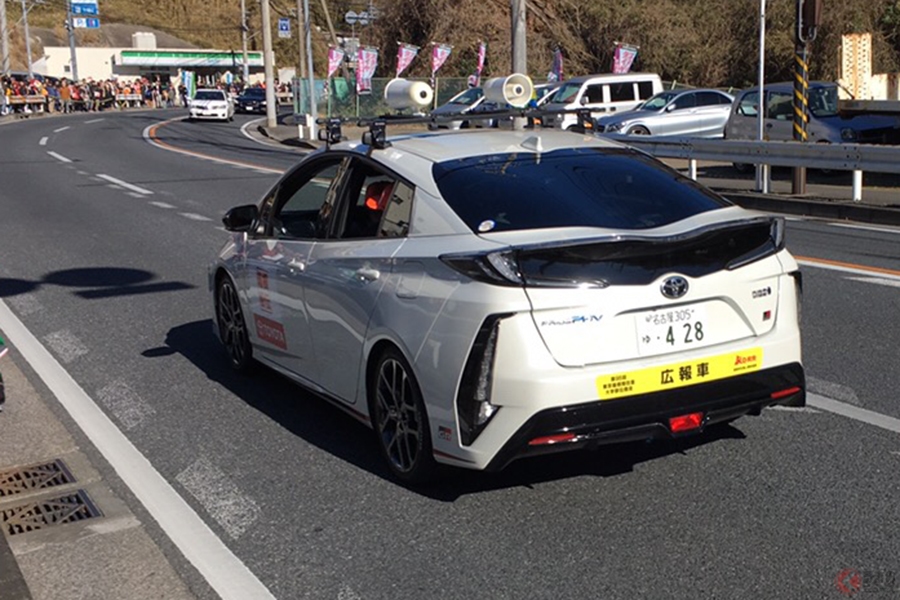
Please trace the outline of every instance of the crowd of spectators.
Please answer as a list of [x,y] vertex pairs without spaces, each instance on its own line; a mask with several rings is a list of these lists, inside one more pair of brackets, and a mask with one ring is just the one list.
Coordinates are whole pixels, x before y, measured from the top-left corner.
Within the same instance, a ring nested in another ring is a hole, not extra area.
[[163,108],[186,105],[186,91],[182,85],[179,90],[158,79],[151,81],[147,78],[94,80],[90,78],[75,82],[67,79],[43,78],[22,79],[13,77],[3,77],[0,81],[0,114],[15,113],[22,116],[38,112],[67,113],[79,111],[93,112],[111,109],[138,108]]

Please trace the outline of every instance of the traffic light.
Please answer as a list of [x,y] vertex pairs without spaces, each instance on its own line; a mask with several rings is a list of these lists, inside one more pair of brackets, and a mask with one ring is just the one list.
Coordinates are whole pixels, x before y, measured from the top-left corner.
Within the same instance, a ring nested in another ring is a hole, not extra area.
[[823,8],[823,0],[797,0],[797,40],[804,43],[814,40],[816,36],[818,26],[820,25]]

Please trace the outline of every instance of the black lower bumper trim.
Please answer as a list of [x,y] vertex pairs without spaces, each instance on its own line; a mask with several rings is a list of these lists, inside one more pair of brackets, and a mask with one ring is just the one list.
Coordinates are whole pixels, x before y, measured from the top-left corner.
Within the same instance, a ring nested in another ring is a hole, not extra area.
[[[748,414],[758,415],[763,408],[778,404],[805,406],[805,377],[802,365],[793,363],[740,376],[688,387],[615,400],[599,401],[545,410],[533,416],[509,440],[488,466],[487,470],[499,470],[518,458],[621,442],[675,438],[681,435],[672,433],[668,425],[669,418],[690,413],[701,412],[705,415],[701,426],[689,433],[700,433],[708,425],[729,421]],[[550,444],[528,445],[533,439],[570,434],[574,436],[571,440]],[[793,388],[798,390],[782,397],[779,393]]]

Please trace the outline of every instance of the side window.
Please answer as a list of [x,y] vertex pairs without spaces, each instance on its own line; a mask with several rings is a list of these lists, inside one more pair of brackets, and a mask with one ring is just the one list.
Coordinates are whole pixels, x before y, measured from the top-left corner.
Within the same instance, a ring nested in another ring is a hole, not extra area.
[[713,92],[697,92],[697,106],[714,106],[722,104],[730,104],[726,96]]
[[643,100],[650,98],[654,95],[654,89],[652,81],[642,81],[638,83],[638,91],[640,99]]
[[329,223],[334,205],[336,186],[342,162],[342,158],[332,158],[318,163],[309,169],[300,172],[283,183],[279,190],[268,233],[279,238],[312,238],[323,237]]
[[603,84],[596,84],[587,86],[584,92],[585,103],[595,104],[604,102],[603,91]]
[[778,93],[769,93],[767,101],[767,113],[765,117],[780,120],[792,120],[793,114],[792,96],[790,94]]
[[346,196],[347,200],[343,226],[338,237],[346,239],[386,237],[401,237],[407,235],[410,218],[413,192],[408,185],[370,165],[358,165],[349,179]]
[[612,102],[632,101],[636,100],[635,95],[634,86],[633,82],[622,82],[610,84],[610,98]]
[[759,98],[759,92],[749,92],[741,98],[737,109],[737,113],[744,116],[755,117],[758,115]]
[[687,109],[696,107],[697,103],[697,94],[691,93],[680,95],[674,104],[674,109],[677,110]]

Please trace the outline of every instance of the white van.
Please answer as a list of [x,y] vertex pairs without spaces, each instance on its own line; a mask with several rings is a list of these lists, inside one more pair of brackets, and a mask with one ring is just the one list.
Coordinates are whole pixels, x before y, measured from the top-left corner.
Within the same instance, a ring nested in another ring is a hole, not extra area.
[[[542,108],[548,112],[584,108],[591,109],[592,117],[596,119],[604,114],[624,110],[631,110],[663,89],[659,75],[652,73],[628,73],[626,74],[602,74],[577,77],[564,82],[549,101]],[[577,124],[577,116],[575,112],[548,114],[542,117],[542,126],[564,129],[568,129]]]

